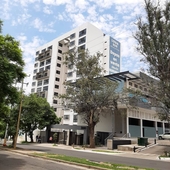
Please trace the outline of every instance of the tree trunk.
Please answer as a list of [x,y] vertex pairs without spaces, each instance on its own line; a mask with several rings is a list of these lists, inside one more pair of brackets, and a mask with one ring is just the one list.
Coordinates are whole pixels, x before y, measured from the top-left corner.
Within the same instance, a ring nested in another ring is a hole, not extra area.
[[31,131],[30,135],[31,143],[33,143],[33,133]]
[[27,142],[27,132],[25,132],[25,142]]
[[94,129],[95,126],[93,122],[89,125],[90,137],[90,148],[95,148],[95,142]]

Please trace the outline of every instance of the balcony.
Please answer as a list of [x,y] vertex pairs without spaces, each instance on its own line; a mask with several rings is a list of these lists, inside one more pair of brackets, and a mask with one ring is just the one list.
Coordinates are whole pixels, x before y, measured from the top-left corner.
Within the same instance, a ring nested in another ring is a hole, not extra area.
[[36,79],[38,80],[46,78],[50,77],[49,76],[50,70],[47,69],[41,72],[38,72],[36,75]]
[[38,59],[40,61],[44,60],[48,58],[51,58],[52,52],[52,50],[50,49],[47,50],[39,54]]

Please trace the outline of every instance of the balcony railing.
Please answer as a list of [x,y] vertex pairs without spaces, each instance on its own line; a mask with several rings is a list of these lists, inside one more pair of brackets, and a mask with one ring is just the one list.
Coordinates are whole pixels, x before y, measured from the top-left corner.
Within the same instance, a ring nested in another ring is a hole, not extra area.
[[44,60],[51,57],[52,53],[52,51],[53,50],[49,49],[48,50],[43,52],[39,54],[38,59],[39,61]]
[[45,70],[41,72],[38,72],[36,75],[36,79],[42,79],[50,77],[49,76],[49,74],[50,70],[48,69]]

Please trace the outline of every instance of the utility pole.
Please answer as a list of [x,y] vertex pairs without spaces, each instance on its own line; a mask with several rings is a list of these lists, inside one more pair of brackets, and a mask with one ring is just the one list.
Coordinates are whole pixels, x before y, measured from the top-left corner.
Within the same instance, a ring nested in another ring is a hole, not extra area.
[[16,135],[15,136],[13,148],[16,149],[16,145],[18,136],[20,121],[21,113],[22,107],[23,93],[23,78],[22,80],[21,93],[21,97],[19,109],[18,117],[16,131]]

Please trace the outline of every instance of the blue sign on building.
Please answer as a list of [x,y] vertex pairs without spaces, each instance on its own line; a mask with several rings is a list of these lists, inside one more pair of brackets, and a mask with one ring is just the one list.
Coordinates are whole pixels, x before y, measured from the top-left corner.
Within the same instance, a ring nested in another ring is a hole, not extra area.
[[109,54],[110,52],[109,56],[110,54],[109,61],[109,74],[117,73],[120,72],[120,43],[116,40],[111,37],[110,38],[110,49]]

